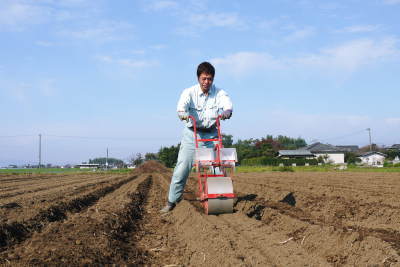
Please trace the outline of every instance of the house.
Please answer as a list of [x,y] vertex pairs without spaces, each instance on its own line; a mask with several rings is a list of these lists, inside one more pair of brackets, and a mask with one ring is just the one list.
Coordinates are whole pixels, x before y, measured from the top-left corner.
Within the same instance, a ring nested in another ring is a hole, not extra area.
[[396,151],[400,151],[400,144],[394,144],[391,146],[386,148],[386,150]]
[[344,164],[344,156],[346,151],[343,149],[334,146],[329,144],[323,144],[319,142],[318,142],[305,147],[304,149],[308,150],[318,158],[318,157],[322,157],[323,158],[325,163],[340,164]]
[[315,158],[322,157],[325,163],[340,164],[344,164],[344,158],[345,150],[328,144],[323,144],[318,142],[311,145],[295,150],[279,150],[279,157],[284,158],[301,158],[310,159]]
[[278,157],[286,159],[296,158],[300,158],[311,159],[315,158],[315,155],[310,152],[311,151],[299,149],[297,150],[279,150],[279,155]]
[[380,152],[374,151],[370,151],[359,156],[359,157],[361,160],[361,164],[367,165],[369,166],[382,167],[386,157],[386,154],[384,154]]
[[99,168],[100,166],[100,164],[93,164],[81,163],[83,164],[79,164],[75,165],[75,168],[85,169],[88,168],[94,168],[92,169]]
[[359,146],[355,145],[339,145],[341,146],[336,146],[336,147],[345,152],[357,153],[359,150]]

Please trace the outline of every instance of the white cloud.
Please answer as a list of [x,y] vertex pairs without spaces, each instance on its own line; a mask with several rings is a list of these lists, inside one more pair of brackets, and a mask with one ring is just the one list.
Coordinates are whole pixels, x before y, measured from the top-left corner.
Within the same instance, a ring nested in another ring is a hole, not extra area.
[[35,44],[39,46],[47,47],[51,47],[54,46],[54,43],[47,41],[36,41]]
[[312,27],[306,27],[302,29],[297,29],[287,36],[285,38],[286,41],[294,41],[302,39],[304,39],[313,35],[314,35],[315,31],[316,30]]
[[175,9],[179,7],[178,3],[176,1],[172,1],[163,0],[159,1],[155,1],[151,3],[147,6],[147,9],[154,10],[154,11],[158,11],[168,9]]
[[292,61],[297,65],[303,66],[346,71],[355,71],[361,67],[381,61],[390,59],[400,54],[400,50],[396,46],[397,41],[392,38],[388,38],[378,41],[370,39],[364,39],[351,41],[335,47],[323,49],[318,53],[296,58]]
[[31,90],[31,86],[29,84],[22,82],[18,82],[20,83],[11,83],[8,87],[8,89],[9,95],[20,103],[24,104],[28,103],[29,99],[29,91]]
[[384,0],[384,3],[392,5],[393,3],[393,5],[396,4],[400,4],[400,0]]
[[240,28],[244,26],[245,25],[241,18],[236,14],[234,13],[219,13],[211,12],[213,13],[198,14],[200,13],[190,15],[187,19],[191,25],[198,27],[198,26],[207,28],[210,27],[227,27]]
[[147,52],[143,49],[138,49],[134,50],[131,50],[130,53],[132,54],[139,55],[143,55]]
[[266,53],[262,53],[252,52],[244,51],[246,52],[240,52],[233,54],[227,56],[222,58],[214,58],[210,60],[213,64],[219,67],[228,71],[236,75],[244,75],[254,70],[267,69],[279,69],[283,67],[281,63],[270,55]]
[[38,24],[43,22],[53,15],[53,10],[48,7],[39,6],[32,4],[28,2],[18,1],[12,1],[6,0],[0,2],[0,29],[5,30],[20,30],[24,29],[26,25]]
[[102,62],[110,64],[115,64],[123,67],[134,68],[141,68],[157,66],[160,64],[157,60],[142,60],[127,58],[116,58],[109,56],[96,56],[96,59]]
[[328,3],[330,2],[326,3],[324,3],[320,2],[318,7],[323,10],[336,10],[344,7],[342,6],[344,5],[337,3],[332,3],[334,2]]
[[164,44],[156,44],[158,45],[153,45],[149,47],[152,49],[157,50],[161,50],[166,48],[168,46]]
[[183,5],[182,2],[167,0],[159,0],[157,1],[153,1],[147,4],[144,8],[147,11],[161,12],[160,11],[169,13],[169,15],[173,16],[180,22],[180,26],[177,26],[174,30],[175,33],[182,35],[194,37],[198,37],[202,31],[215,27],[221,28],[242,29],[246,27],[246,23],[237,13],[221,12],[212,12],[206,1],[195,1],[197,0],[186,1]]
[[60,32],[60,35],[76,39],[92,41],[103,42],[130,39],[134,37],[133,31],[134,29],[133,25],[128,23],[116,21],[104,21],[100,22],[97,22],[96,25],[91,25],[74,30],[64,30]]
[[211,13],[190,13],[188,14],[184,13],[182,14],[184,22],[181,26],[176,29],[175,32],[180,35],[192,37],[197,37],[201,36],[202,31],[207,30],[211,28],[227,28],[235,30],[241,30],[247,28],[246,24],[238,14],[232,13],[218,13],[215,12]]
[[241,76],[245,75],[252,71],[277,70],[306,69],[309,71],[322,71],[331,70],[337,72],[350,73],[358,70],[365,66],[388,60],[395,60],[395,58],[400,56],[400,51],[397,46],[397,40],[391,38],[387,38],[382,40],[363,39],[359,40],[355,40],[330,48],[325,48],[315,53],[301,56],[285,57],[277,57],[265,52],[259,52],[243,51],[228,55],[224,57],[214,58],[209,60],[223,70]]
[[255,23],[255,25],[258,29],[265,30],[271,30],[277,27],[277,26],[280,22],[279,19],[273,19],[271,20],[261,20]]
[[32,100],[37,96],[50,97],[54,96],[58,90],[56,86],[56,80],[52,78],[45,78],[29,79],[21,81],[1,77],[0,83],[2,85],[7,97],[11,100],[23,104],[33,104]]
[[27,102],[28,98],[26,90],[27,90],[28,86],[25,84],[20,84],[19,86],[15,87],[12,89],[12,93],[17,100],[22,103],[23,103]]
[[158,65],[158,62],[154,60],[143,60],[125,59],[117,59],[115,62],[119,64],[124,66],[136,68],[145,67],[149,67],[153,66]]
[[386,121],[384,122],[390,125],[396,125],[400,126],[400,118],[396,118],[395,117],[391,118],[387,118],[383,121]]
[[[389,145],[398,140],[398,131],[400,131],[400,120],[395,120],[399,123],[388,125],[385,117],[363,115],[355,114],[339,114],[328,112],[316,112],[312,113],[290,110],[274,110],[270,111],[257,111],[258,113],[265,114],[265,116],[258,116],[256,120],[248,117],[249,113],[236,115],[240,121],[242,121],[240,129],[235,130],[237,136],[244,138],[265,136],[266,133],[276,135],[282,135],[305,138],[308,143],[318,141],[335,145],[364,145],[368,144],[369,140],[368,132],[366,131],[367,127],[372,129],[372,139],[373,143],[384,144]],[[255,124],[260,125],[268,125],[267,129],[262,127],[255,127]]]
[[343,28],[345,29],[339,30],[337,31],[339,32],[352,33],[356,33],[371,32],[376,31],[381,27],[377,25],[352,25],[354,26],[350,26]]
[[44,96],[48,97],[52,96],[56,93],[57,89],[55,85],[55,80],[53,79],[44,79],[38,82],[38,88],[40,93]]
[[65,0],[61,1],[49,0],[0,0],[0,30],[7,31],[20,31],[30,27],[33,25],[49,23],[49,22],[54,23],[54,22],[68,20],[79,17],[79,18],[90,16],[87,14],[93,14],[97,9],[93,1],[83,0]]

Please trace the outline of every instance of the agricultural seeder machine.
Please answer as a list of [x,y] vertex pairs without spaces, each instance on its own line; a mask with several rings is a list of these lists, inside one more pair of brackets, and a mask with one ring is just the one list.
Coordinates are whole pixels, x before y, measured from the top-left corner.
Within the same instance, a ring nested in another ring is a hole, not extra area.
[[[194,166],[195,166],[198,180],[198,189],[197,196],[203,207],[206,214],[212,214],[233,213],[233,208],[235,195],[233,189],[233,184],[232,180],[235,169],[235,164],[237,161],[237,154],[235,148],[224,148],[223,146],[220,123],[221,116],[218,116],[216,120],[216,124],[218,135],[216,139],[200,139],[197,135],[196,121],[193,116],[189,116],[193,125],[195,145],[195,149]],[[200,146],[200,143],[213,142],[214,146],[212,148]]]

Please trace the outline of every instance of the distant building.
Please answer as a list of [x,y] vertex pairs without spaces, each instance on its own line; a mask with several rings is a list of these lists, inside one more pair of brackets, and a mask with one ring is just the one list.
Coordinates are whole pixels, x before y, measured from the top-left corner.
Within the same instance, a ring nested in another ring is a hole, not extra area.
[[100,164],[88,164],[84,163],[86,164],[79,164],[75,165],[75,168],[85,169],[86,168],[100,168]]
[[386,148],[386,150],[391,150],[400,151],[400,144],[394,144],[391,146]]
[[359,147],[356,145],[338,145],[340,146],[336,146],[336,147],[345,152],[357,153],[359,151]]
[[370,151],[359,156],[359,157],[361,160],[361,164],[377,167],[382,167],[386,157],[386,154],[384,154],[380,152],[374,151]]
[[299,150],[279,150],[279,157],[286,159],[295,158],[300,158],[311,159],[315,158],[315,155],[310,152],[311,151],[298,149]]
[[344,164],[344,158],[345,150],[328,144],[323,144],[318,142],[311,145],[295,150],[279,150],[279,157],[284,158],[301,158],[310,159],[315,158],[322,157],[325,163],[340,164]]
[[340,164],[344,164],[344,156],[345,152],[344,150],[329,144],[323,144],[319,142],[317,142],[306,147],[305,149],[310,151],[312,153],[318,158],[318,157],[322,157],[323,158],[325,163]]

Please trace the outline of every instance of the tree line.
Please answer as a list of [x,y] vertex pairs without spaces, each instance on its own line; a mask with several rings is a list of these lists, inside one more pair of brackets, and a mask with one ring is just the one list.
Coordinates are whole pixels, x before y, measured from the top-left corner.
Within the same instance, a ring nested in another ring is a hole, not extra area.
[[[223,146],[229,148],[229,147],[236,148],[239,164],[246,159],[261,157],[273,158],[273,157],[277,156],[279,150],[284,149],[296,149],[307,145],[306,141],[302,138],[295,138],[279,135],[275,137],[272,135],[268,135],[260,139],[256,139],[252,138],[248,139],[240,139],[236,142],[233,141],[233,136],[231,135],[223,134]],[[157,154],[150,153],[163,163],[170,168],[174,167],[176,163],[180,144],[167,147],[161,147]]]
[[[255,138],[245,139],[240,139],[235,142],[233,140],[233,136],[228,134],[222,134],[223,146],[229,148],[236,148],[239,164],[248,165],[277,165],[282,163],[289,166],[293,163],[300,165],[308,164],[313,165],[325,161],[319,158],[315,159],[293,159],[289,160],[277,159],[280,150],[294,150],[308,145],[303,138],[296,138],[280,135],[277,136],[269,135],[259,139]],[[157,153],[147,153],[143,155],[139,153],[130,157],[128,160],[130,164],[137,166],[148,160],[157,160],[161,162],[168,168],[172,168],[176,165],[180,144],[167,147],[161,147]],[[400,155],[399,151],[389,151],[372,144],[373,151],[379,151],[384,153],[388,156],[387,159],[392,159]],[[359,162],[358,153],[345,152],[345,162],[352,164]],[[120,166],[124,161],[111,158],[110,157],[107,162],[111,165]],[[98,158],[93,160],[89,160],[89,163],[94,163],[105,164],[105,158]],[[366,152],[370,150],[369,146],[365,146],[360,148],[359,152]]]

